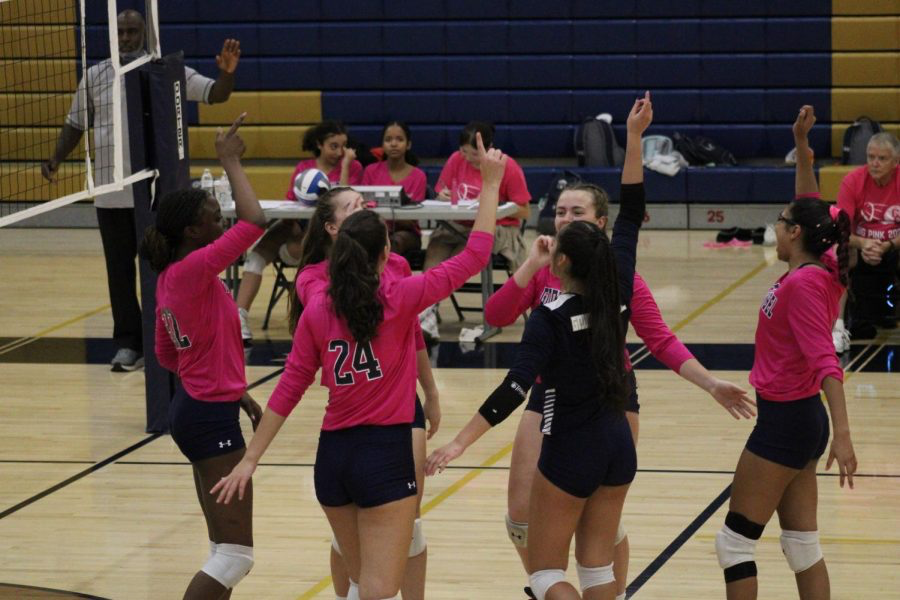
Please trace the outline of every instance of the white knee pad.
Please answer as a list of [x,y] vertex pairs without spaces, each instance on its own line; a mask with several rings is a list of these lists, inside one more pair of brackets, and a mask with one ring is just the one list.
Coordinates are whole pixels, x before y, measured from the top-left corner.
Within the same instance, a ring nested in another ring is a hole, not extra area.
[[623,524],[622,520],[620,519],[616,535],[615,541],[615,545],[619,544],[624,540],[627,535],[626,531]]
[[201,570],[228,589],[235,587],[250,571],[254,563],[252,547],[234,544],[217,544],[215,553],[209,559]]
[[558,583],[565,581],[565,572],[560,569],[549,569],[534,572],[529,576],[530,586],[538,600],[545,600],[545,597],[550,588]]
[[505,516],[505,521],[509,537],[513,544],[522,548],[527,548],[528,532],[528,523],[517,522],[512,520],[508,514]]
[[423,526],[421,518],[415,518],[412,539],[407,557],[415,557],[425,551],[427,545],[425,536],[424,535]]
[[735,532],[726,525],[717,533],[715,545],[720,568],[725,569],[746,562],[754,562],[755,552],[757,541],[746,537]]
[[266,261],[264,257],[255,251],[250,251],[248,254],[244,264],[244,271],[250,273],[261,275],[266,265]]
[[331,545],[334,550],[337,554],[342,556],[342,553],[338,542],[335,536],[333,535],[331,543]]
[[576,569],[582,592],[592,587],[614,583],[615,579],[612,562],[608,565],[599,567],[585,567],[576,562]]
[[282,244],[279,249],[278,253],[279,257],[283,263],[289,266],[298,266],[300,262],[300,258],[298,257],[295,258],[288,250],[287,244]]
[[823,555],[819,541],[818,531],[801,531],[783,530],[780,539],[784,554],[790,568],[797,574],[810,568],[822,559]]
[[211,559],[216,553],[217,548],[217,544],[211,540],[209,540],[209,545],[210,553],[208,559]]

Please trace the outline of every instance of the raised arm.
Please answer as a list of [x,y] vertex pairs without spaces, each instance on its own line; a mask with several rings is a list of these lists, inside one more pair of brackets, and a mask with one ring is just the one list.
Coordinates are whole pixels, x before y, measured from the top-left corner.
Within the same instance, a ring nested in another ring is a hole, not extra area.
[[808,134],[816,120],[814,109],[811,105],[804,105],[800,110],[792,128],[795,142],[796,155],[795,193],[796,197],[818,194],[819,190],[814,171],[814,154],[809,144]]
[[219,103],[227,101],[233,91],[235,82],[235,78],[234,74],[238,65],[241,54],[240,41],[233,39],[226,39],[223,44],[222,52],[216,56],[216,62],[219,69],[219,74],[209,93],[208,100],[210,104]]
[[643,183],[642,142],[642,135],[652,121],[653,116],[651,100],[649,91],[646,91],[644,97],[636,100],[627,119],[627,127],[626,150],[621,182],[623,184]]
[[215,145],[218,157],[228,177],[233,193],[237,218],[254,224],[263,229],[266,225],[267,221],[255,193],[241,164],[240,159],[245,150],[244,142],[237,133],[247,113],[242,113],[234,122],[229,130],[224,134],[220,128],[217,133]]
[[[643,133],[651,123],[653,115],[649,91],[644,97],[635,101],[627,120],[627,138],[625,164],[623,168],[620,196],[620,209],[613,227],[611,246],[615,256],[619,279],[620,297],[624,306],[630,305],[633,292],[638,233],[645,216],[646,202],[643,181],[643,169],[641,155],[641,138]],[[627,322],[630,313],[624,312],[623,319]]]

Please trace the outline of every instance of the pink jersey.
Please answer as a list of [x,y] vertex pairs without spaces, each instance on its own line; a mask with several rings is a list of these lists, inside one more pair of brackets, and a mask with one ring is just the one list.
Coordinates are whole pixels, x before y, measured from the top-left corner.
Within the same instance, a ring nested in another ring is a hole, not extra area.
[[868,172],[868,168],[864,165],[847,174],[841,184],[838,196],[838,206],[847,213],[851,220],[852,233],[860,237],[884,241],[888,241],[900,236],[900,167],[895,168],[890,181],[884,186],[879,186]]
[[300,319],[285,370],[267,405],[279,415],[288,416],[313,380],[318,367],[322,367],[321,384],[330,390],[322,430],[334,430],[363,425],[385,425],[409,423],[413,420],[416,373],[413,320],[420,311],[445,297],[488,264],[494,237],[483,232],[472,232],[463,252],[420,275],[401,278],[381,278],[378,294],[383,306],[384,318],[374,339],[366,344],[357,344],[343,320],[334,315],[329,296],[321,290],[308,300]]
[[[631,322],[637,334],[646,344],[654,356],[674,372],[678,373],[684,362],[694,357],[669,328],[662,317],[659,309],[646,282],[635,272],[633,294],[631,305]],[[485,307],[485,318],[488,323],[497,327],[503,327],[512,323],[527,310],[556,300],[560,293],[560,280],[551,273],[549,266],[545,266],[537,272],[525,288],[520,288],[512,277],[497,292],[490,297]],[[626,351],[626,368],[631,369],[630,360]]]
[[[476,199],[480,196],[482,184],[481,172],[469,163],[460,152],[456,151],[449,157],[442,170],[435,188],[435,192],[440,193],[443,189],[448,188],[455,199]],[[500,202],[513,202],[522,206],[527,206],[531,199],[522,169],[510,156],[508,160],[500,186],[499,193]],[[497,225],[505,225],[518,226],[520,222],[517,218],[505,217],[497,220]],[[472,222],[465,222],[467,226]]]
[[809,265],[784,274],[769,290],[760,309],[755,339],[755,359],[750,375],[750,383],[764,399],[775,401],[788,401],[802,399],[818,393],[825,378],[831,376],[843,382],[843,372],[834,348],[831,332],[833,322],[837,318],[839,301],[844,289],[839,280],[837,263],[833,249],[821,257],[828,270]]
[[379,161],[366,167],[362,177],[362,185],[384,186],[391,185],[401,185],[409,198],[416,202],[420,202],[425,199],[427,182],[425,173],[417,167],[413,167],[409,174],[400,182],[396,182],[392,179],[387,161]]
[[[296,278],[296,292],[301,304],[305,306],[315,293],[327,290],[328,284],[328,261],[326,260],[303,268]],[[412,274],[409,264],[401,255],[391,252],[382,275],[382,279],[392,279],[408,277]],[[419,321],[417,316],[414,320],[415,336],[415,351],[424,350],[426,346]]]
[[[298,174],[308,169],[317,169],[316,159],[312,158],[301,161],[297,164],[290,180],[290,184],[287,192],[285,196],[286,200],[296,201],[297,199],[294,193],[294,180]],[[363,175],[363,169],[360,161],[354,160],[350,165],[348,175],[348,185],[357,185],[361,184]],[[341,163],[331,170],[327,175],[329,180],[332,184],[336,184],[340,182],[341,170]]]
[[186,391],[196,400],[218,402],[239,400],[246,389],[243,347],[237,306],[231,295],[217,276],[261,237],[265,230],[245,221],[240,221],[216,241],[189,254],[185,258],[171,264],[160,273],[157,281],[155,342],[157,359],[162,366],[178,375]]

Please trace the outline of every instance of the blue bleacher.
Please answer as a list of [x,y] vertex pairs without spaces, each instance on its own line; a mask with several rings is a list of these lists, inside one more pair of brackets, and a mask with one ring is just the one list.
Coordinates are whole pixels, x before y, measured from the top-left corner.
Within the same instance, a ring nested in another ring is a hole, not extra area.
[[[376,146],[385,120],[403,119],[412,125],[415,153],[427,157],[446,157],[457,148],[459,130],[468,120],[485,120],[497,123],[496,145],[517,158],[572,159],[574,130],[583,119],[605,111],[613,115],[616,135],[624,143],[624,120],[635,98],[649,88],[654,94],[655,122],[648,133],[710,136],[740,159],[783,156],[792,146],[790,125],[800,104],[813,103],[821,124],[831,121],[831,0],[737,2],[733,0],[564,0],[556,3],[543,0],[250,0],[239,3],[217,3],[210,0],[182,0],[160,4],[163,51],[184,50],[187,64],[212,77],[217,71],[214,58],[226,36],[238,38],[243,46],[236,90],[322,90],[322,116],[346,121],[355,137]],[[792,170],[739,167],[728,169],[688,169],[673,178],[647,173],[648,194],[652,202],[783,202],[793,191]],[[106,11],[89,2],[89,50],[94,61],[107,55]],[[525,171],[532,194],[542,194],[558,169],[528,166]],[[614,191],[618,189],[618,170],[586,169],[578,171]],[[830,155],[830,132],[824,127],[813,131],[811,142],[817,155]],[[143,8],[143,0],[120,0],[119,8]],[[196,124],[196,110],[189,108],[188,118]]]

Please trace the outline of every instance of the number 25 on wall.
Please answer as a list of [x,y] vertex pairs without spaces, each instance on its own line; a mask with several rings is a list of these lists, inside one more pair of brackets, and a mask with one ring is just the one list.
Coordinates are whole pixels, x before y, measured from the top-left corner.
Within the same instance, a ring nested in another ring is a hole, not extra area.
[[723,223],[725,219],[724,210],[707,210],[707,222],[717,224]]

